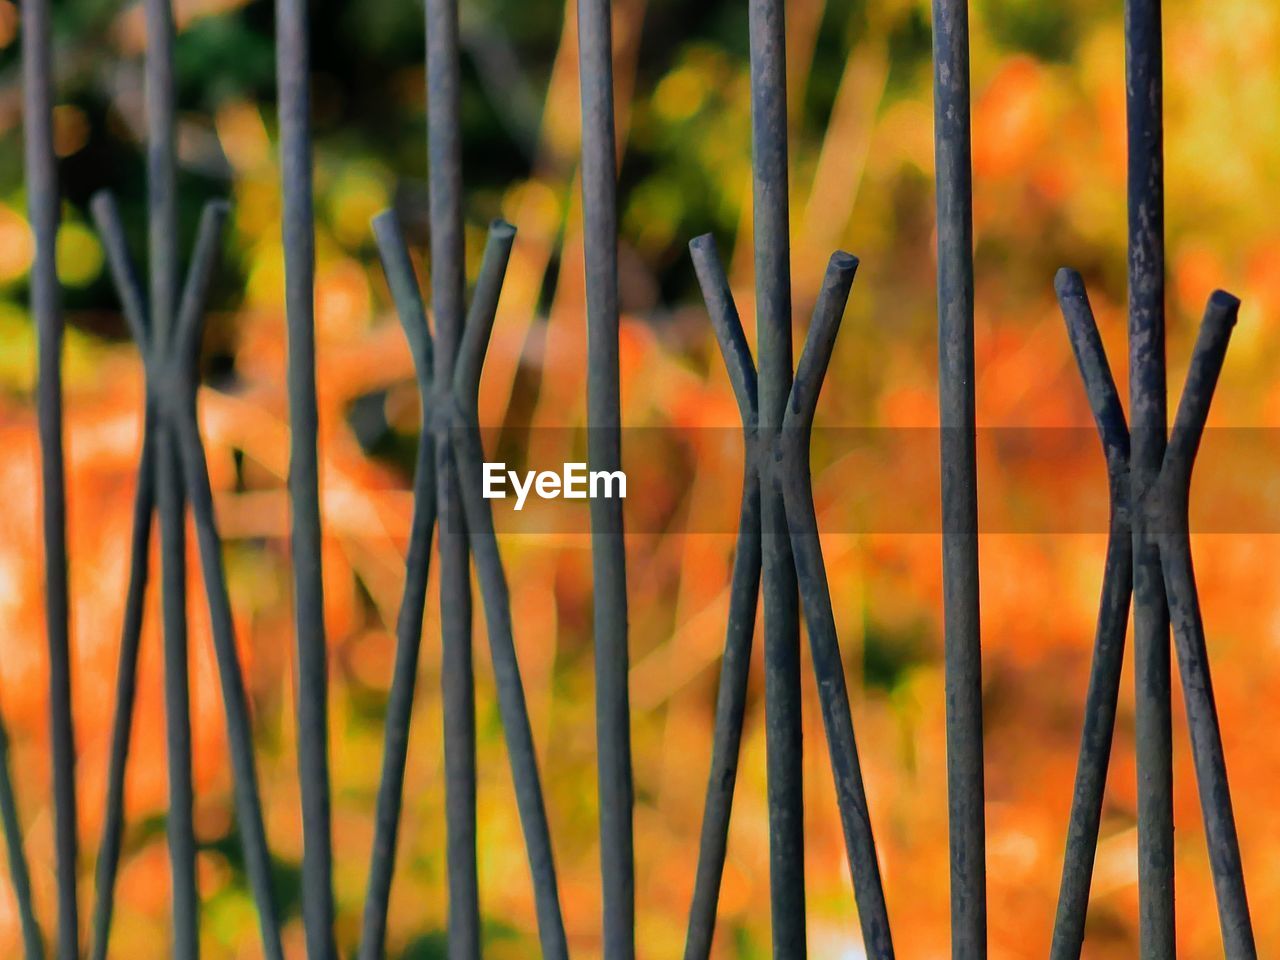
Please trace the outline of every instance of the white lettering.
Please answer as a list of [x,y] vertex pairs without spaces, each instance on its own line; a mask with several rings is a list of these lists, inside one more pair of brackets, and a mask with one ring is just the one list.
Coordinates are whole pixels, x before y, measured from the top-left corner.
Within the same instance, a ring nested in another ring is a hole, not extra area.
[[561,490],[561,476],[551,471],[542,471],[537,475],[536,488],[538,495],[543,499],[553,499],[559,495]]
[[564,473],[563,496],[567,499],[586,499],[588,495],[586,464],[578,462],[564,464]]
[[507,464],[500,462],[484,462],[483,467],[483,498],[488,499],[506,499],[508,482],[515,495],[515,511],[522,511],[530,492],[536,492],[540,499],[625,499],[627,495],[627,477],[624,471],[588,471],[585,462],[569,462],[564,464],[561,471],[526,471],[522,474],[516,471],[506,469]]
[[[590,498],[595,499],[599,498],[612,499],[626,499],[627,478],[623,470],[613,471],[593,471],[590,476]],[[603,487],[603,493],[598,492],[598,484]],[[615,484],[618,490],[615,494]]]
[[515,511],[521,511],[527,498],[529,492],[534,483],[535,471],[528,471],[525,477],[525,481],[522,485],[518,474],[514,471],[507,471],[516,494],[516,500]]
[[502,488],[506,478],[505,473],[505,463],[485,462],[483,466],[483,498],[488,499],[505,499],[506,493]]

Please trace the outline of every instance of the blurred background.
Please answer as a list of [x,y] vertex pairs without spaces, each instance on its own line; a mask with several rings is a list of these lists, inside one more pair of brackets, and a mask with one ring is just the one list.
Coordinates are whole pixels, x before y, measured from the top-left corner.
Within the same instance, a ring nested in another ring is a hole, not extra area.
[[[692,885],[726,607],[742,449],[733,402],[685,252],[692,235],[716,233],[753,340],[746,3],[615,0],[621,182],[624,424],[662,431],[669,454],[628,457],[639,956],[679,956]],[[312,3],[318,252],[317,313],[339,944],[357,943],[411,503],[407,492],[419,424],[410,361],[371,242],[370,216],[395,203],[418,251],[426,245],[423,20],[416,2]],[[297,896],[301,846],[293,716],[283,309],[271,5],[263,0],[179,0],[177,54],[184,251],[205,198],[230,196],[234,212],[205,348],[200,402],[238,632],[250,683],[269,837],[277,855],[290,955],[303,955]],[[985,427],[1092,427],[1051,289],[1054,269],[1067,263],[1083,270],[1124,393],[1125,159],[1122,11],[1120,0],[977,0],[972,6],[979,423]],[[937,423],[930,24],[925,0],[793,0],[787,4],[793,258],[798,338],[831,249],[844,246],[863,261],[818,417],[820,428],[929,428]],[[140,261],[145,251],[141,7],[102,0],[56,3],[57,145],[66,200],[58,253],[68,324],[65,365],[75,703],[85,904],[99,835],[141,420],[141,378],[85,207],[93,190],[116,190]],[[536,430],[572,451],[584,420],[585,315],[577,157],[579,126],[574,4],[553,0],[473,0],[462,5],[467,240],[474,272],[487,220],[501,214],[520,228],[482,385],[481,416],[499,453],[516,462]],[[1167,0],[1166,25],[1170,389],[1179,390],[1200,309],[1216,285],[1245,300],[1211,422],[1246,427],[1280,426],[1280,224],[1280,7],[1262,0]],[[937,489],[933,441],[896,468],[828,449],[815,482],[826,552],[889,905],[902,957],[949,955],[939,535],[881,532],[842,520],[864,483]],[[1105,546],[1098,533],[998,532],[982,539],[991,957],[1044,956],[1052,923]],[[31,249],[22,183],[18,5],[0,0],[0,552],[0,692],[40,911],[48,929],[54,907],[31,325],[26,302]],[[508,527],[502,543],[575,957],[600,956],[588,540],[580,534]],[[1280,771],[1280,608],[1274,535],[1198,535],[1195,548],[1244,859],[1262,954],[1279,953],[1280,824],[1270,810]],[[432,583],[388,943],[394,957],[443,958],[446,915],[438,609]],[[219,690],[192,546],[192,682],[205,955],[257,957],[257,932],[234,829]],[[113,956],[167,956],[169,891],[157,597],[151,596],[143,649]],[[534,909],[483,637],[477,626],[481,904],[492,958],[535,956]],[[769,956],[763,707],[758,644],[716,947],[718,957]],[[1136,851],[1131,671],[1127,666],[1091,904],[1086,957],[1136,956]],[[812,956],[844,960],[863,957],[812,680],[806,675],[808,903]],[[1222,956],[1194,777],[1175,689],[1178,930],[1185,958]],[[1014,481],[984,439],[979,460],[984,505],[1035,494],[1106,504],[1100,454],[1080,473],[1025,465]],[[6,876],[0,880],[0,953],[18,952],[18,917]],[[699,520],[728,503],[730,525]]]

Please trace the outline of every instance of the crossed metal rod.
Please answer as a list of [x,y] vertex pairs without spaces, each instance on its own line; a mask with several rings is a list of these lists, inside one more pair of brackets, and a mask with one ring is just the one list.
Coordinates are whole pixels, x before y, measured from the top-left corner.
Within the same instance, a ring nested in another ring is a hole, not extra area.
[[146,76],[150,297],[145,297],[128,251],[118,211],[109,193],[98,194],[90,204],[128,327],[143,357],[146,380],[144,435],[134,507],[129,580],[122,633],[102,841],[99,848],[91,951],[95,960],[106,958],[123,833],[125,776],[136,695],[137,661],[148,572],[148,551],[153,515],[158,514],[161,541],[166,735],[169,774],[168,843],[173,881],[173,953],[182,958],[198,957],[199,896],[196,884],[186,606],[185,505],[189,500],[194,515],[232,756],[235,799],[246,865],[258,910],[265,955],[282,958],[278,921],[272,900],[270,859],[263,828],[247,701],[236,647],[205,458],[195,419],[195,355],[204,319],[205,300],[216,261],[226,206],[217,202],[206,207],[184,290],[178,300],[177,207],[172,9],[169,0],[148,0],[145,11],[148,42]]
[[829,262],[779,429],[767,437],[758,432],[759,380],[713,237],[705,235],[690,242],[693,261],[743,421],[746,451],[738,546],[731,585],[729,618],[716,712],[712,765],[705,804],[699,859],[685,951],[685,960],[703,960],[710,952],[740,745],[761,561],[760,491],[774,494],[782,503],[808,635],[864,943],[869,956],[882,960],[893,957],[892,940],[856,745],[843,666],[818,531],[809,458],[811,432],[817,401],[857,266],[857,259],[838,251]]
[[[146,546],[153,513],[166,505],[146,478],[170,462],[193,516],[223,700],[238,825],[248,876],[258,912],[264,954],[271,958],[282,958],[279,923],[272,896],[271,862],[263,824],[249,708],[237,647],[206,458],[196,419],[196,358],[205,319],[205,303],[218,258],[227,205],[217,200],[206,204],[171,337],[161,340],[136,277],[114,199],[106,192],[95,195],[90,204],[129,329],[143,356],[148,409],[135,510],[133,565],[118,686],[125,688],[118,704],[108,782],[108,801],[98,865],[98,896],[94,924],[94,957],[106,956],[114,888],[120,852],[124,771],[132,719],[142,598],[146,579]],[[182,932],[198,929],[198,912],[186,916],[179,910],[193,910],[198,898],[182,903],[175,897],[175,951],[196,957],[199,943]],[[190,773],[190,740],[171,740],[171,764]],[[194,849],[194,837],[170,837],[182,847],[174,856],[189,857]],[[181,818],[184,830],[190,829],[189,815]],[[184,859],[177,868],[190,869],[191,863]]]
[[1131,529],[1142,529],[1154,547],[1171,616],[1225,951],[1229,960],[1257,957],[1246,894],[1189,540],[1189,499],[1192,470],[1240,301],[1219,290],[1209,298],[1168,444],[1156,474],[1141,476],[1131,469],[1130,433],[1080,274],[1063,269],[1056,280],[1058,296],[1104,450],[1111,489],[1111,529],[1074,797],[1051,958],[1079,958],[1115,715],[1132,577]]
[[413,510],[403,592],[396,624],[396,652],[384,723],[383,763],[376,803],[374,841],[364,907],[359,956],[362,960],[379,960],[384,955],[388,906],[401,816],[410,727],[413,710],[433,533],[437,519],[436,443],[430,429],[432,405],[433,347],[425,322],[403,322],[404,317],[426,317],[409,253],[392,214],[384,214],[374,220],[374,230],[389,288],[407,337],[419,386],[422,432],[418,445],[413,482]]
[[[1111,533],[1055,935],[1054,956],[1078,956],[1113,727],[1125,622],[1132,592],[1138,686],[1140,937],[1145,956],[1173,956],[1171,653],[1167,641],[1172,616],[1227,956],[1255,956],[1195,584],[1186,515],[1191,468],[1236,303],[1225,294],[1212,298],[1171,440],[1166,447],[1160,0],[1128,0],[1131,441],[1082,289],[1070,275],[1059,279],[1072,338],[1102,433],[1112,491]],[[806,437],[855,262],[837,255],[829,270],[799,370],[791,375],[784,8],[780,0],[750,0],[754,189],[761,374],[756,372],[711,242],[700,239],[694,259],[729,369],[749,442],[712,764],[686,958],[710,949],[745,707],[745,686],[759,589],[764,589],[772,908],[775,956],[805,954],[797,600],[803,600],[867,949],[876,957],[892,954],[813,509]],[[507,256],[510,228],[494,228],[470,317],[464,328],[457,0],[427,0],[434,310],[439,348],[433,352],[419,293],[393,220],[375,227],[423,391],[431,441],[421,443],[361,956],[382,952],[432,531],[439,514],[446,704],[446,787],[452,956],[479,956],[478,884],[475,863],[475,752],[467,548],[475,554],[536,892],[544,955],[563,956],[563,932],[536,761],[512,642],[509,601],[487,504],[477,494],[481,459],[474,394]],[[233,633],[203,449],[196,429],[194,357],[223,208],[207,209],[181,306],[178,302],[172,10],[168,0],[146,0],[150,293],[149,307],[134,277],[117,216],[108,197],[93,202],[123,308],[147,366],[146,404],[104,823],[98,862],[92,955],[105,957],[123,829],[124,784],[153,515],[161,526],[167,741],[170,755],[169,849],[174,880],[175,955],[196,956],[197,918],[185,598],[184,503],[192,504],[222,677],[237,808],[268,956],[280,955],[247,710]],[[953,955],[979,958],[986,949],[980,648],[977,607],[976,447],[973,415],[973,312],[968,26],[965,0],[933,0],[939,226],[939,322]],[[313,956],[334,957],[313,327],[313,233],[306,10],[302,0],[277,0],[298,658],[298,730],[305,838],[303,904],[308,950]],[[29,196],[37,249],[33,271],[38,356],[61,956],[76,956],[74,745],[70,733],[64,495],[61,463],[60,329],[52,251],[58,215],[49,108],[48,0],[24,2],[24,94]],[[617,504],[593,504],[599,741],[606,955],[624,959],[635,949],[624,554]],[[616,160],[610,82],[609,8],[602,0],[579,0],[593,465],[617,466]],[[28,956],[41,955],[0,726],[0,806]]]
[[[503,727],[532,876],[543,957],[564,960],[568,953],[543,792],[517,655],[514,646],[509,592],[495,534],[491,507],[481,494],[483,451],[476,407],[480,375],[516,230],[500,220],[492,225],[453,368],[441,375],[408,250],[392,211],[375,218],[374,227],[383,264],[412,353],[423,410],[423,430],[417,463],[447,464],[459,493],[481,593]],[[387,906],[401,803],[405,750],[420,629],[422,596],[426,577],[432,521],[440,523],[443,541],[449,533],[446,516],[436,517],[435,501],[428,489],[429,467],[415,475],[415,487],[426,494],[416,502],[406,598],[402,605],[392,697],[396,715],[389,713],[386,728],[386,747],[360,957],[381,957],[384,948]]]

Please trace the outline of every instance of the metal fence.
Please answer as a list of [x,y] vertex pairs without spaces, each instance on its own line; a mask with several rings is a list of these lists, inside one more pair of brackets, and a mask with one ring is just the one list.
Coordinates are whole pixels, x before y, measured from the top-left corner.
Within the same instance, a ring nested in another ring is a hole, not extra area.
[[[1128,0],[1130,422],[1127,424],[1081,279],[1062,270],[1056,286],[1091,408],[1101,437],[1112,492],[1109,541],[1052,957],[1079,957],[1115,717],[1131,596],[1137,685],[1140,944],[1144,958],[1173,957],[1171,625],[1186,704],[1226,956],[1256,957],[1188,539],[1187,503],[1193,463],[1239,303],[1217,292],[1208,306],[1171,433],[1167,429],[1165,364],[1160,0]],[[758,357],[753,360],[712,236],[690,244],[700,284],[742,419],[747,458],[686,960],[710,956],[745,712],[751,646],[762,593],[773,956],[805,956],[800,619],[803,612],[866,953],[878,960],[894,954],[813,499],[808,435],[858,261],[842,251],[831,256],[798,365],[793,369],[783,0],[749,0]],[[480,591],[545,957],[568,957],[544,799],[514,643],[509,595],[489,503],[479,495],[483,455],[475,398],[515,228],[494,222],[469,305],[463,259],[458,0],[425,0],[433,335],[413,267],[393,213],[373,223],[385,272],[416,368],[423,426],[413,483],[413,511],[359,956],[382,956],[400,820],[431,543],[437,528],[442,620],[449,956],[461,960],[482,954],[476,861],[476,721],[472,656],[470,570],[473,561]],[[207,206],[184,281],[179,282],[172,0],[145,0],[148,218],[147,284],[144,288],[125,243],[125,232],[110,194],[98,195],[92,210],[128,327],[140,350],[147,378],[144,440],[139,464],[104,821],[98,856],[89,953],[107,956],[120,851],[137,663],[153,520],[160,535],[173,956],[194,959],[200,950],[187,675],[185,510],[194,516],[234,774],[236,819],[267,957],[283,956],[249,715],[198,420],[195,363],[226,204]],[[974,275],[969,121],[968,10],[964,0],[933,0],[947,742],[953,956],[961,960],[986,956],[984,783],[973,347]],[[336,957],[315,395],[313,212],[305,0],[276,0],[292,467],[289,474],[298,673],[297,735],[304,847],[302,909],[308,956]],[[57,884],[57,956],[81,955],[59,362],[63,338],[54,250],[59,217],[52,130],[50,0],[23,0],[26,177],[35,248],[31,308],[37,332]],[[616,159],[609,0],[578,0],[583,190],[588,289],[588,448],[591,469],[620,468]],[[627,592],[621,503],[592,501],[598,783],[604,956],[624,960],[635,953]],[[0,806],[27,957],[44,957],[8,763],[0,728]]]

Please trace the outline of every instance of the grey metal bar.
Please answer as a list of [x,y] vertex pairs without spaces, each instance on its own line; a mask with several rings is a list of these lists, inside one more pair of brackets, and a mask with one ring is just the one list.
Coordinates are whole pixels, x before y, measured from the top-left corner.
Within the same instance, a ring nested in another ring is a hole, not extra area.
[[179,282],[176,147],[175,92],[176,86],[173,61],[174,24],[171,0],[145,0],[147,47],[144,88],[148,130],[147,149],[148,233],[150,299],[150,332],[154,347],[161,355],[167,346],[176,315]]
[[1130,441],[1124,413],[1081,277],[1074,271],[1060,270],[1054,283],[1104,451],[1110,488],[1110,525],[1094,648],[1056,918],[1050,954],[1051,960],[1079,960],[1083,943],[1090,888],[1099,832],[1104,791],[1112,744],[1133,581],[1128,472]]
[[18,909],[21,928],[25,960],[42,960],[45,956],[43,938],[34,910],[28,863],[23,844],[23,835],[9,761],[9,739],[3,720],[0,718],[0,817],[7,847],[10,879]]
[[191,409],[176,424],[187,494],[192,505],[211,620],[215,652],[221,683],[232,766],[237,819],[248,875],[258,913],[264,954],[272,960],[283,958],[279,923],[272,895],[272,865],[265,834],[248,707],[241,665],[235,644],[234,629],[225,575],[222,567],[221,540],[217,529],[204,450]]
[[495,220],[490,225],[479,273],[457,352],[451,384],[454,398],[464,418],[469,418],[477,407],[479,383],[496,313],[497,306],[516,231],[514,226],[502,220]]
[[126,769],[133,726],[137,684],[137,666],[149,565],[149,551],[155,502],[156,456],[156,416],[152,402],[147,400],[131,527],[129,579],[126,593],[118,665],[103,825],[95,873],[95,902],[92,921],[91,957],[95,960],[106,960],[114,905],[115,883],[119,865],[123,837]]
[[708,233],[690,242],[691,256],[743,421],[745,456],[738,534],[730,587],[729,608],[716,709],[712,754],[684,960],[706,960],[710,955],[727,846],[729,824],[739,759],[761,573],[760,491],[757,444],[758,390],[757,374],[713,237]]
[[[764,612],[767,764],[770,834],[770,873],[773,953],[776,960],[790,960],[806,956],[804,858],[804,824],[798,598],[795,569],[781,492],[776,484],[762,483],[761,509]],[[761,444],[770,445],[780,430],[792,378],[792,353],[785,47],[785,6],[782,0],[751,0],[749,10],[753,186],[760,429]]]
[[[1130,419],[1133,442],[1132,467],[1132,502],[1138,504],[1158,474],[1164,453],[1167,429],[1164,330],[1164,217],[1162,104],[1161,0],[1125,0],[1125,16],[1128,135],[1128,232],[1130,383]],[[1171,701],[1171,671],[1168,610],[1156,540],[1145,530],[1141,515],[1134,515],[1134,634],[1137,744],[1140,949],[1149,960],[1166,960],[1175,956]]]
[[1221,370],[1232,331],[1237,320],[1240,301],[1232,295],[1220,290],[1212,294],[1208,302],[1189,366],[1188,374],[1175,418],[1169,443],[1163,455],[1162,471],[1168,471],[1167,480],[1180,495],[1189,491],[1191,473],[1206,423],[1212,399]]
[[809,329],[788,398],[783,421],[783,448],[797,449],[799,441],[807,441],[819,396],[859,262],[857,258],[843,251],[837,251],[831,255],[815,305]]
[[264,954],[271,960],[283,960],[280,929],[272,893],[271,860],[264,828],[247,697],[237,648],[207,465],[206,456],[197,426],[195,364],[197,348],[203,329],[208,290],[217,261],[222,232],[229,208],[224,202],[214,201],[205,206],[185,286],[167,366],[166,382],[179,394],[164,412],[176,443],[187,498],[192,507],[211,623],[215,655],[219,672],[233,774],[234,797],[246,868],[258,912]]
[[[588,336],[587,403],[589,470],[613,472],[622,469],[619,372],[616,173],[617,157],[614,112],[610,0],[578,0],[578,41],[582,123],[582,180]],[[629,667],[626,559],[622,500],[612,498],[591,499],[596,718],[603,911],[603,952],[606,960],[632,960],[635,954],[635,916],[632,764],[628,677]]]
[[[191,743],[190,698],[188,679],[188,644],[186,613],[185,520],[176,433],[162,415],[158,424],[157,475],[156,479],[161,551],[161,582],[164,647],[164,682],[169,780],[167,829],[172,878],[173,957],[177,960],[195,960],[199,955],[199,903],[196,879]],[[168,396],[161,403],[173,402]]]
[[130,568],[122,626],[102,834],[95,873],[95,898],[90,949],[93,960],[106,960],[114,907],[115,883],[119,865],[124,827],[125,777],[132,732],[137,684],[137,665],[149,568],[150,542],[156,503],[157,414],[151,372],[154,368],[146,300],[128,249],[114,197],[106,190],[91,197],[90,210],[105,248],[108,267],[132,337],[138,346],[147,373],[144,421],[131,528]]
[[1211,679],[1204,627],[1197,595],[1187,521],[1191,472],[1231,333],[1238,314],[1239,300],[1220,290],[1211,296],[1196,344],[1164,462],[1152,527],[1167,519],[1172,529],[1160,531],[1160,554],[1177,652],[1226,957],[1230,960],[1256,960],[1257,953],[1244,880],[1221,735]]
[[440,412],[447,409],[456,354],[464,323],[464,244],[462,210],[459,43],[457,0],[426,0],[426,51],[432,305],[436,330],[434,362],[437,420],[435,432],[442,630],[448,884],[449,888],[449,960],[478,960],[481,951],[476,854],[476,737],[471,635],[472,612],[466,524],[456,485],[447,420]]
[[106,189],[94,194],[90,201],[90,211],[105,250],[107,264],[130,334],[141,352],[144,363],[150,361],[151,339],[150,324],[145,296],[132,259],[129,253],[117,204],[112,193]]
[[781,482],[810,646],[865,949],[874,960],[893,960],[894,950],[856,744],[851,711],[814,506],[809,458],[809,443],[816,404],[857,267],[857,259],[839,251],[830,260],[788,402],[779,453],[773,469],[781,471]]
[[984,782],[981,643],[980,634],[973,322],[974,300],[968,8],[967,0],[933,0],[934,105],[937,196],[939,351],[943,549],[943,574],[948,784],[950,839],[952,956],[958,960],[978,960],[986,956],[985,787]]
[[480,274],[460,346],[453,382],[453,396],[457,417],[451,433],[454,441],[454,462],[483,601],[499,706],[532,876],[542,953],[547,960],[567,960],[568,952],[543,794],[517,655],[514,646],[509,593],[494,529],[491,508],[481,495],[483,452],[476,412],[479,376],[514,235],[514,227],[499,221],[491,226]]
[[317,446],[318,428],[315,373],[314,286],[315,254],[310,123],[309,40],[306,0],[276,0],[277,75],[280,127],[280,160],[284,206],[282,227],[285,263],[290,433],[289,495],[292,508],[291,548],[294,577],[294,607],[297,655],[297,722],[304,847],[302,889],[303,912],[308,956],[314,960],[335,959],[328,739],[328,680],[323,598],[322,549]]
[[208,294],[221,254],[222,235],[230,209],[227,201],[213,200],[204,204],[177,312],[173,339],[167,360],[170,368],[169,372],[176,377],[176,381],[190,387],[193,395],[196,387],[194,370],[205,325]]
[[761,557],[759,472],[752,456],[744,470],[742,502],[739,515],[737,545],[731,577],[729,609],[716,708],[713,749],[704,808],[694,889],[684,955],[685,960],[705,960],[710,956],[727,847],[729,823],[740,752],[753,638],[759,594]]
[[[1130,437],[1124,411],[1081,276],[1075,270],[1061,269],[1055,279],[1055,287],[1072,347],[1099,435],[1109,473],[1118,475],[1127,472],[1130,453]],[[1115,491],[1127,500],[1128,488]]]
[[[175,436],[162,419],[158,427],[156,482],[162,562],[161,578],[167,745],[169,760],[169,805],[167,827],[173,887],[173,952],[176,960],[194,960],[199,954],[198,919],[191,757],[190,700],[188,676],[184,499]],[[153,352],[161,357],[167,350],[175,315],[178,283],[175,107],[173,60],[174,24],[170,0],[145,0],[147,51],[144,82],[148,129],[147,162],[150,304],[150,332]],[[157,398],[162,405],[173,401],[171,396]]]
[[385,273],[402,327],[410,344],[419,390],[422,422],[413,481],[413,512],[406,564],[405,584],[396,626],[397,646],[385,721],[383,763],[376,808],[374,842],[363,917],[359,956],[363,960],[377,960],[384,955],[387,914],[403,800],[404,776],[417,673],[433,531],[436,523],[436,499],[435,451],[430,430],[432,393],[432,342],[411,260],[393,211],[387,211],[375,218],[373,224]]
[[1184,694],[1222,932],[1225,956],[1230,960],[1256,960],[1257,952],[1242,871],[1241,859],[1210,672],[1204,628],[1196,591],[1189,539],[1183,532],[1165,538],[1160,551]]
[[691,256],[713,329],[716,336],[745,429],[754,434],[759,416],[758,376],[713,234],[706,234],[695,238],[689,244]]
[[72,724],[65,488],[62,413],[61,357],[64,328],[56,263],[56,239],[60,219],[59,194],[53,139],[50,6],[48,0],[24,0],[22,7],[22,50],[25,176],[29,217],[34,238],[30,293],[37,345],[36,405],[41,458],[41,480],[47,645],[49,658],[49,712],[58,898],[58,956],[64,960],[79,956],[77,884],[78,868],[74,729]]

